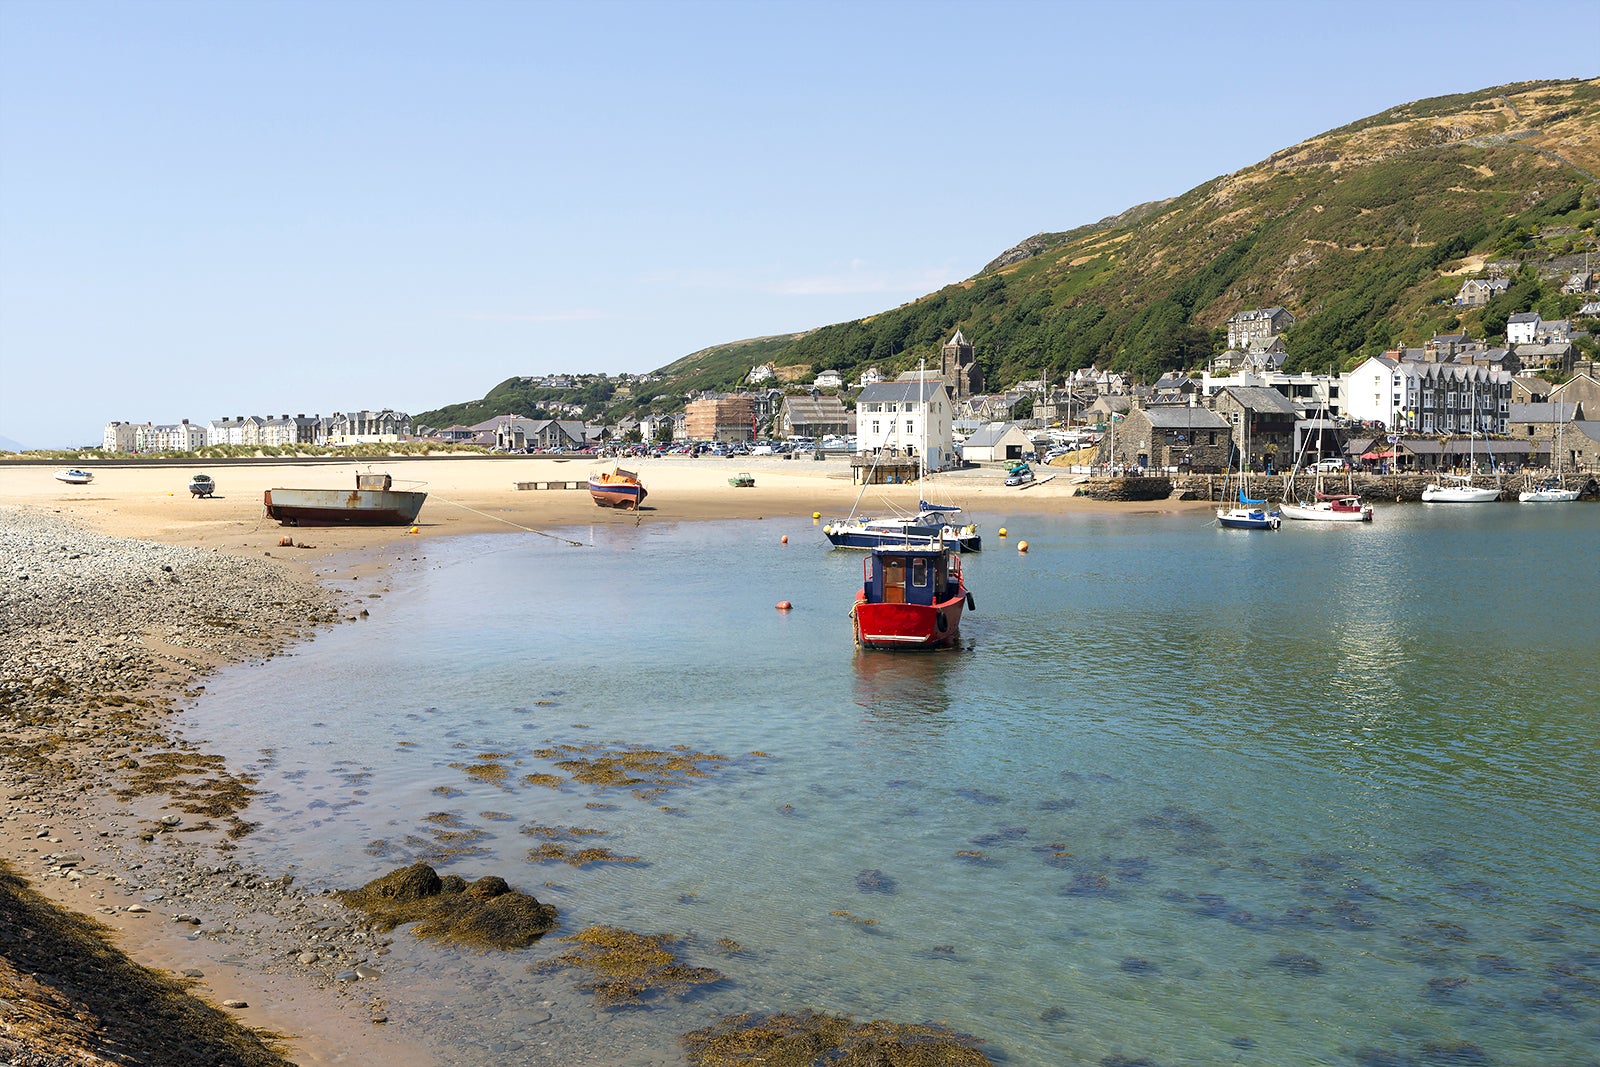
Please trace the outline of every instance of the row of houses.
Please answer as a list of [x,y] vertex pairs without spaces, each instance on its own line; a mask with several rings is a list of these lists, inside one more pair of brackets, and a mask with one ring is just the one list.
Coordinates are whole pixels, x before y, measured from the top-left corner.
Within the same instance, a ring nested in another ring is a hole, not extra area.
[[203,425],[186,419],[174,424],[155,424],[151,422],[111,421],[103,429],[102,449],[117,453],[146,453],[172,451],[190,451],[213,445],[235,445],[267,447],[303,444],[335,447],[366,443],[388,443],[412,438],[412,418],[407,414],[386,409],[335,414],[326,417],[318,415],[240,416],[214,419]]
[[[1509,290],[1512,281],[1506,276],[1493,276],[1485,278],[1472,278],[1464,281],[1453,302],[1461,307],[1481,307]],[[1560,291],[1565,295],[1581,295],[1595,291],[1597,280],[1595,274],[1586,269],[1570,273]]]

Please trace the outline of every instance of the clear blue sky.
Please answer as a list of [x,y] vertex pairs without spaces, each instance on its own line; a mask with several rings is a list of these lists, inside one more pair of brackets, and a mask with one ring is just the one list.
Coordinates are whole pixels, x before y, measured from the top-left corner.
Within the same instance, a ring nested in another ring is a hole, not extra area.
[[1120,2],[519,2],[0,0],[0,435],[32,448],[97,442],[108,420],[156,421],[391,407],[412,412],[480,396],[507,376],[554,371],[646,372],[711,344],[839,322],[892,307],[967,276],[1024,236],[1080,225],[1244,167],[1305,138],[1409,100],[1534,78],[1593,76],[1600,5],[1588,0],[1290,3]]

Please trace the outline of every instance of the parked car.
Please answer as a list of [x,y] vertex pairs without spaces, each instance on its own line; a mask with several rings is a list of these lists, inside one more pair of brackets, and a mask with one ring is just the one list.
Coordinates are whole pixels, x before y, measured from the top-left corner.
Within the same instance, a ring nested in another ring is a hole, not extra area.
[[1331,458],[1318,461],[1314,466],[1314,470],[1321,473],[1342,472],[1346,470],[1348,466],[1347,461],[1341,458]]

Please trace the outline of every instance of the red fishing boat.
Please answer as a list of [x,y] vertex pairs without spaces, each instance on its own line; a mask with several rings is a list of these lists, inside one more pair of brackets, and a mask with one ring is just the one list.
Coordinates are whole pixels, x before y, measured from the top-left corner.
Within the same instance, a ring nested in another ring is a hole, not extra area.
[[957,643],[963,610],[975,608],[975,601],[964,585],[959,554],[939,540],[930,543],[872,547],[864,563],[864,580],[851,613],[856,640],[863,648],[889,650],[914,650],[950,647]]
[[597,473],[590,476],[588,486],[592,498],[598,506],[636,510],[648,494],[635,473],[617,468],[610,471]]

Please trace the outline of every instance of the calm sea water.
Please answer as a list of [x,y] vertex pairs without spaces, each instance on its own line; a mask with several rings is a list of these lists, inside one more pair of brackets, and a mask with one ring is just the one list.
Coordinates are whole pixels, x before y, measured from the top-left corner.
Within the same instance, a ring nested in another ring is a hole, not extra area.
[[[483,836],[445,869],[469,878],[495,872],[561,908],[564,934],[596,922],[682,937],[687,962],[722,969],[729,981],[686,1001],[608,1013],[571,990],[571,975],[528,976],[526,964],[563,950],[553,939],[524,953],[489,958],[398,940],[380,983],[398,1025],[424,1022],[455,1063],[682,1063],[675,1036],[725,1013],[805,1008],[911,1021],[938,1020],[984,1039],[994,1061],[1017,1064],[1463,1064],[1568,1065],[1600,1062],[1600,507],[1507,505],[1382,507],[1370,527],[1293,523],[1269,535],[1217,530],[1207,515],[983,518],[988,551],[964,558],[976,602],[961,652],[917,656],[857,652],[847,617],[862,556],[829,550],[809,519],[567,530],[584,548],[521,534],[428,543],[426,558],[402,563],[370,614],[263,666],[226,672],[188,717],[188,730],[259,773],[265,790],[245,853],[312,886],[352,887],[405,862],[437,840],[439,812]],[[551,767],[534,752],[550,743],[679,746],[730,757],[706,779],[657,799],[520,783]],[[579,869],[527,863],[530,824],[606,830],[591,842],[644,861]],[[491,752],[512,772],[503,784],[478,781],[465,770]]]

